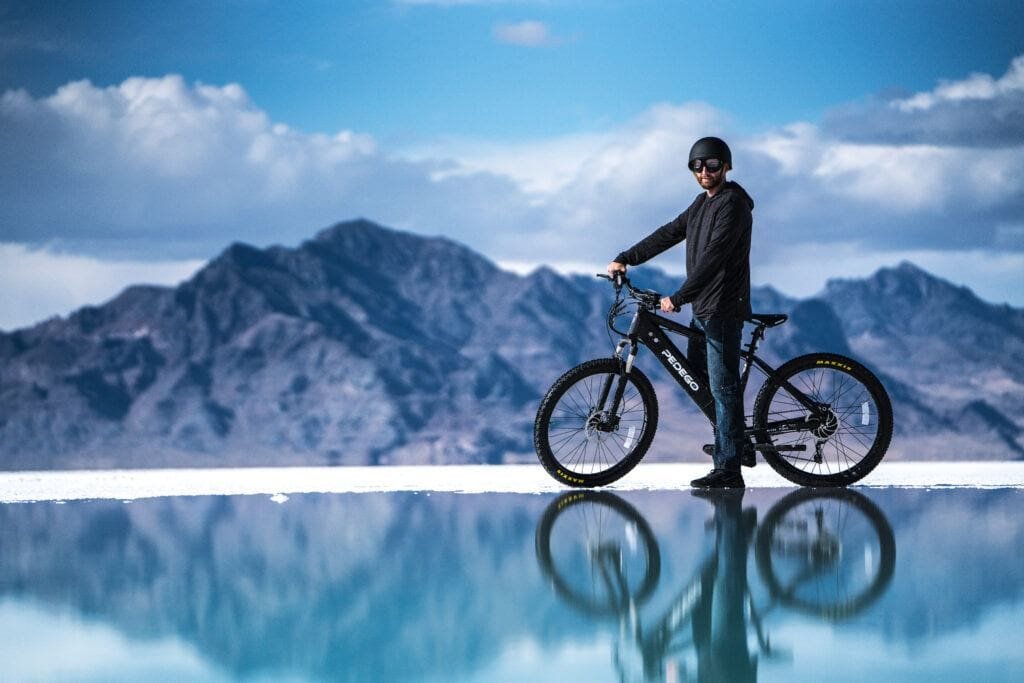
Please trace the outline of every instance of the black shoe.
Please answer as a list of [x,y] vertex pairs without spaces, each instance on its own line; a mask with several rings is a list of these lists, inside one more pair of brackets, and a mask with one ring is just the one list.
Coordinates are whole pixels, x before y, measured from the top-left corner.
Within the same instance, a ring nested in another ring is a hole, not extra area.
[[[756,465],[756,452],[750,444],[746,444],[742,450],[741,459],[741,465],[748,467],[752,467]],[[714,458],[715,448],[714,444],[703,444],[702,449],[703,453],[708,456]]]
[[713,469],[708,475],[691,481],[691,486],[697,488],[745,488],[745,483],[741,473],[735,470]]

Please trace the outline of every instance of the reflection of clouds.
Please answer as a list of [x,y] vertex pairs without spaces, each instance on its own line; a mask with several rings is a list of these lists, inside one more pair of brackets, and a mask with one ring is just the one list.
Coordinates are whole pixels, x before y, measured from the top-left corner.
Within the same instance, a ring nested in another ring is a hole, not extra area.
[[1024,555],[1024,524],[1020,516],[1021,494],[1019,490],[999,489],[990,491],[885,491],[875,496],[899,523],[896,530],[900,553],[900,563],[892,586],[884,601],[880,617],[891,636],[916,648],[924,646],[938,635],[957,631],[971,632],[992,615],[1008,608],[1024,614],[1024,564],[1016,560]]
[[[1015,681],[1024,667],[1024,649],[1007,646],[1007,639],[1019,632],[1024,613],[1024,605],[1019,603],[1000,607],[989,612],[971,628],[933,633],[929,637],[910,641],[895,637],[885,630],[873,627],[837,630],[833,626],[810,619],[789,619],[777,628],[776,635],[783,638],[795,664],[799,664],[802,671],[828,672],[828,681],[859,683],[866,680],[893,681]],[[837,667],[837,651],[846,651],[857,660]],[[792,670],[786,662],[774,667],[780,674]]]
[[231,680],[220,668],[205,660],[192,645],[174,637],[140,640],[131,638],[111,626],[62,612],[55,612],[31,601],[7,600],[0,603],[0,659],[3,663],[3,679],[11,681],[77,680],[122,681],[184,680],[211,683]]

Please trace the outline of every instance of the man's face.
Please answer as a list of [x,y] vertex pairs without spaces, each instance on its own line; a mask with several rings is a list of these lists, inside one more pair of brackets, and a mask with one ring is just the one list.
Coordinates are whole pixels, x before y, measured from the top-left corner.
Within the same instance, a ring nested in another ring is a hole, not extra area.
[[[712,190],[716,188],[725,180],[726,167],[719,159],[702,159],[695,161],[691,169],[694,174],[695,178],[702,188],[706,190]],[[699,170],[694,170],[693,166],[698,166]],[[718,168],[714,172],[710,168]]]

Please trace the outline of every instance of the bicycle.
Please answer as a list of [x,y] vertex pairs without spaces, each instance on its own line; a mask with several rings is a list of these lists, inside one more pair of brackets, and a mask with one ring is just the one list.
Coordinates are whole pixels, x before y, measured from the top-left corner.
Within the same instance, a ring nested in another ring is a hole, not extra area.
[[[615,619],[619,625],[613,660],[622,680],[662,680],[666,667],[692,653],[697,666],[717,669],[717,680],[756,680],[756,656],[747,650],[747,631],[752,628],[759,653],[769,658],[787,658],[787,653],[771,642],[765,618],[778,607],[835,623],[856,617],[884,595],[892,581],[896,562],[896,538],[883,512],[865,496],[850,489],[796,490],[773,504],[760,524],[753,508],[742,509],[742,491],[708,496],[715,509],[713,549],[654,620],[645,619],[643,609],[661,580],[661,552],[655,534],[636,508],[608,491],[567,492],[550,504],[539,521],[535,534],[535,550],[539,566],[557,594],[579,612],[596,619]],[[752,550],[769,597],[755,597],[747,572],[748,550]],[[712,610],[720,618],[715,635],[709,630]]]
[[[565,372],[546,393],[539,406],[534,425],[534,446],[540,461],[552,478],[573,487],[601,487],[620,479],[635,467],[650,448],[658,422],[658,401],[651,381],[634,364],[639,348],[645,345],[714,426],[714,404],[704,369],[693,366],[668,337],[668,332],[702,340],[703,333],[657,314],[662,294],[634,287],[623,272],[614,277],[598,274],[612,283],[616,294],[607,316],[608,329],[621,337],[611,358],[591,359]],[[798,356],[775,368],[755,354],[768,329],[785,323],[788,315],[756,313],[747,320],[755,325],[748,345],[742,351],[741,393],[745,391],[753,367],[766,376],[754,402],[753,414],[746,417],[744,435],[750,466],[759,451],[771,467],[785,478],[801,486],[846,486],[863,478],[879,464],[892,439],[893,417],[890,399],[878,378],[860,362],[839,354],[820,352]],[[630,306],[636,307],[627,331],[616,328],[616,320],[628,314]]]

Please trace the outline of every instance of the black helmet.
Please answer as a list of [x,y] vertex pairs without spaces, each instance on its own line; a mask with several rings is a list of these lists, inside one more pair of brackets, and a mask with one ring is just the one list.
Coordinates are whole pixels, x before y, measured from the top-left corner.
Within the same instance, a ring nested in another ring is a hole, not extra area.
[[722,139],[715,137],[704,137],[695,142],[690,150],[688,164],[693,162],[696,159],[718,158],[731,168],[732,164],[731,152],[728,146]]

